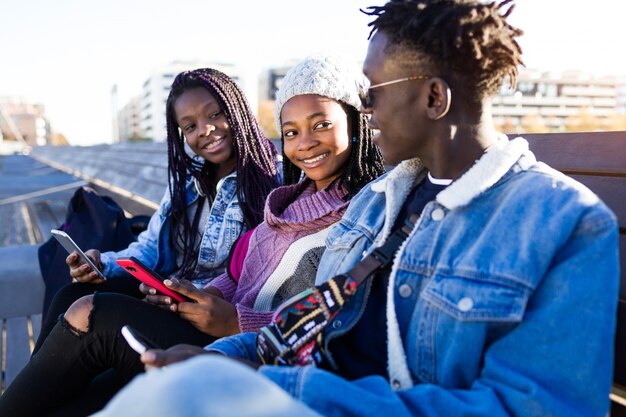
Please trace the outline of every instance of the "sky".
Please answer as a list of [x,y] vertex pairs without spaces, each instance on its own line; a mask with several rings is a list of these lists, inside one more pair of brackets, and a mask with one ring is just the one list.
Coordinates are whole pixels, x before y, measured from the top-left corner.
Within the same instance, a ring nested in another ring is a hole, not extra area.
[[[131,97],[140,94],[142,85],[154,68],[178,60],[199,60],[242,65],[251,74],[317,53],[339,54],[354,60],[362,60],[366,54],[369,18],[359,12],[359,8],[384,4],[386,0],[221,0],[53,0],[0,0],[0,96],[15,96],[44,105],[53,130],[64,135],[75,146],[109,142],[112,136],[113,104],[111,89],[117,85],[119,108]],[[626,75],[626,24],[622,21],[626,11],[626,1],[622,0],[518,0],[509,21],[526,32],[519,40],[523,50],[526,67],[543,71],[579,70],[596,75]]]

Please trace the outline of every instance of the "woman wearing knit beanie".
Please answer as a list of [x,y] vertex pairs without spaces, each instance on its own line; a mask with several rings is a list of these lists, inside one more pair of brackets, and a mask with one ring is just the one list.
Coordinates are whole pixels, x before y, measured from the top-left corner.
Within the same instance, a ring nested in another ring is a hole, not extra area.
[[[283,144],[283,166],[285,184],[293,184],[277,188],[268,197],[265,208],[265,221],[242,237],[233,250],[228,273],[217,278],[210,284],[233,304],[231,333],[255,332],[270,321],[274,309],[288,298],[313,285],[318,262],[325,248],[325,240],[329,230],[342,217],[350,199],[366,184],[385,172],[378,147],[373,144],[367,120],[358,110],[360,103],[355,83],[358,72],[335,57],[317,55],[306,58],[291,69],[286,75],[276,96],[275,119]],[[170,287],[183,293],[187,283],[177,282]]]
[[[314,56],[299,63],[285,77],[276,101],[276,118],[284,145],[283,154],[284,181],[286,185],[271,192],[266,200],[263,222],[240,238],[231,253],[226,273],[215,278],[204,290],[197,290],[191,282],[173,278],[163,281],[168,287],[196,301],[176,303],[164,295],[147,295],[148,300],[165,308],[161,309],[149,303],[137,303],[132,317],[125,313],[126,309],[112,307],[110,316],[117,316],[118,329],[127,323],[160,347],[167,348],[173,345],[181,328],[191,323],[198,332],[216,338],[244,332],[254,332],[270,322],[274,310],[281,302],[313,285],[319,260],[325,248],[325,239],[331,227],[340,220],[351,198],[366,184],[385,172],[379,149],[373,144],[366,118],[357,110],[360,105],[356,83],[358,73],[337,58]],[[63,415],[78,415],[72,407],[80,404],[82,391],[99,375],[113,367],[126,382],[143,369],[137,354],[130,349],[111,322],[106,329],[95,326],[85,333],[68,327],[82,341],[63,351],[36,357],[20,375],[22,387],[36,380],[52,378],[51,382],[37,385],[47,392],[36,392],[37,402],[29,404],[13,399],[1,398],[27,412],[17,412],[11,415],[39,415],[63,404]],[[159,351],[150,351],[141,359],[148,365],[157,360]]]
[[[255,332],[270,321],[276,307],[287,299],[313,286],[318,264],[325,247],[325,239],[330,229],[343,215],[351,198],[365,185],[384,172],[382,157],[377,147],[373,144],[371,131],[367,128],[367,118],[358,111],[360,103],[355,82],[359,76],[338,58],[318,55],[306,58],[291,69],[286,75],[276,96],[275,119],[283,144],[284,183],[291,184],[275,189],[268,197],[265,208],[265,221],[240,238],[231,254],[228,273],[216,278],[210,285],[232,303],[233,311],[228,313],[235,319],[231,333]],[[151,350],[143,354],[141,359],[147,367],[160,367],[171,361],[178,361],[205,351],[191,345],[178,345],[166,351]],[[185,294],[186,282],[171,282],[170,288]]]

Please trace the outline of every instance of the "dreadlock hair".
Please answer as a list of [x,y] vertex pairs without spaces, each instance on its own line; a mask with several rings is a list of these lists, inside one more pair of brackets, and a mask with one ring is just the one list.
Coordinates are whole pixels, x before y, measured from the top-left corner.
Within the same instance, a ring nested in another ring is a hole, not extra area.
[[518,72],[518,65],[523,65],[521,57],[521,49],[514,37],[524,34],[522,30],[513,27],[505,21],[514,8],[514,4],[502,15],[499,10],[514,0],[506,0],[498,2],[482,3],[476,0],[391,0],[383,6],[371,6],[361,12],[371,16],[375,16],[375,20],[369,23],[372,28],[369,38],[378,30],[387,34],[389,45],[387,53],[408,53],[415,63],[415,58],[431,66],[430,70],[439,72],[457,94],[462,93],[469,102],[479,102],[486,97],[494,96],[508,76],[511,88],[515,88]]
[[[263,221],[263,211],[266,198],[270,191],[280,184],[276,162],[277,152],[273,145],[262,132],[254,115],[243,93],[231,77],[210,67],[179,73],[172,84],[166,104],[166,114],[168,153],[168,169],[169,187],[172,206],[170,230],[170,244],[182,250],[182,263],[180,267],[180,277],[189,277],[196,268],[199,247],[198,226],[202,207],[206,199],[210,205],[216,195],[218,165],[198,157],[193,158],[185,151],[184,138],[177,122],[174,107],[175,102],[185,91],[200,87],[207,89],[216,99],[227,120],[231,133],[234,156],[236,160],[236,191],[246,226],[251,229]],[[190,221],[187,208],[187,192],[186,187],[189,174],[202,191],[194,219]]]
[[[346,189],[347,193],[344,197],[345,202],[349,200],[365,185],[384,173],[385,171],[382,155],[378,147],[372,141],[372,132],[368,126],[368,117],[352,106],[339,102],[347,115],[351,129],[350,136],[352,141],[349,158],[338,180],[338,184]],[[285,184],[295,184],[301,179],[302,171],[286,157],[283,150],[283,173]],[[284,150],[284,138],[281,132],[281,140]]]

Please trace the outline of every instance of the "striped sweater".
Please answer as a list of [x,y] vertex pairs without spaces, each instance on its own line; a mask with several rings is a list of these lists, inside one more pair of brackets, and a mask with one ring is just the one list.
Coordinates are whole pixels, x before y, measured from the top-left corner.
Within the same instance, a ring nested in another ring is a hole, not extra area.
[[325,238],[332,225],[339,221],[348,205],[343,199],[346,191],[335,185],[316,193],[315,184],[307,179],[295,185],[279,187],[268,196],[265,208],[264,221],[251,234],[239,279],[236,281],[226,273],[213,280],[210,285],[219,289],[226,300],[236,305],[241,332],[254,332],[270,322],[273,311],[281,302],[309,287],[313,286],[318,263],[325,248]]

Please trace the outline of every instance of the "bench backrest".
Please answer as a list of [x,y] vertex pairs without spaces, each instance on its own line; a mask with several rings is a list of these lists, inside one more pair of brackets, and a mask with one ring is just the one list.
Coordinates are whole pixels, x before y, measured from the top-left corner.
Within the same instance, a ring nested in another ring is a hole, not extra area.
[[613,211],[617,216],[619,225],[620,265],[621,272],[615,350],[614,382],[622,386],[626,386],[626,132],[595,132],[589,133],[528,134],[522,135],[529,141],[531,150],[536,154],[538,160],[542,161],[584,184],[599,196]]
[[98,145],[85,147],[75,146],[49,146],[33,148],[31,156],[57,169],[61,170],[88,181],[100,194],[112,196],[119,205],[132,215],[141,214],[150,215],[158,208],[158,204],[166,189],[168,176],[167,167],[167,147],[165,143],[143,142],[130,142],[121,144],[107,145]]

